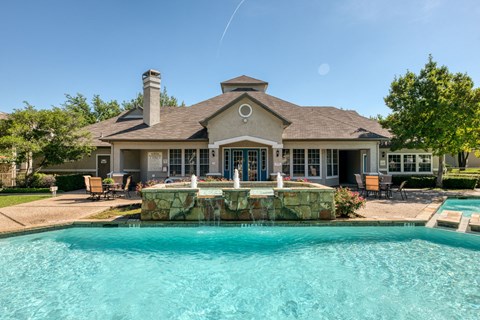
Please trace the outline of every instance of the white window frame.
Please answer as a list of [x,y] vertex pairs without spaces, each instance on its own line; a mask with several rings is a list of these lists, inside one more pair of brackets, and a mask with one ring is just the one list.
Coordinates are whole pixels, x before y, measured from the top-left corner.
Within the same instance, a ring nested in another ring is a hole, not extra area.
[[[338,178],[339,176],[339,149],[325,149],[326,151],[326,158],[325,156],[327,169],[326,172],[326,177],[327,179],[331,179]],[[332,151],[332,163],[329,165],[331,165],[332,173],[333,173],[334,164],[336,164],[333,161],[333,152],[336,152],[337,154],[337,159],[336,163],[337,167],[337,173],[338,174],[329,176],[328,173],[328,165],[329,167],[328,159],[328,155],[329,151]]]
[[[433,174],[433,157],[432,153],[422,153],[408,152],[404,152],[402,153],[388,153],[387,156],[387,172],[390,174],[406,174],[404,175],[413,174]],[[389,155],[400,155],[400,171],[390,171],[389,167],[388,162]],[[404,169],[404,155],[415,155],[415,171],[411,171],[405,172]],[[420,157],[421,156],[430,156],[430,171],[419,171],[420,167],[419,163]]]
[[[323,172],[322,163],[322,149],[318,148],[284,148],[289,150],[290,156],[290,170],[289,170],[291,178],[294,179],[304,178],[317,180],[322,179],[322,170]],[[304,175],[295,175],[293,171],[293,161],[294,155],[293,150],[296,149],[303,149],[304,151]],[[313,150],[318,150],[319,152],[319,175],[317,176],[309,176],[309,172],[308,168],[309,164],[308,151],[309,149]]]

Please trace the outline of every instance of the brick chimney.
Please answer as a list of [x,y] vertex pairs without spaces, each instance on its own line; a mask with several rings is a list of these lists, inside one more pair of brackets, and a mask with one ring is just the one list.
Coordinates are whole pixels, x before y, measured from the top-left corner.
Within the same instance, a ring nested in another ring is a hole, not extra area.
[[160,72],[151,69],[142,74],[143,86],[143,118],[145,125],[152,126],[160,122],[160,87],[161,79]]

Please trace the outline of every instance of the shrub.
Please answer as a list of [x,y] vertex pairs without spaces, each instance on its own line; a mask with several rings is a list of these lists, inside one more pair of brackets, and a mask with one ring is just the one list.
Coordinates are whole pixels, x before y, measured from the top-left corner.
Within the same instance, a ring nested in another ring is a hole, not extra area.
[[106,178],[101,181],[105,184],[111,184],[115,183],[114,179],[112,178]]
[[50,193],[50,189],[48,188],[21,188],[13,187],[11,188],[6,188],[1,190],[0,193],[9,193],[7,194],[14,193]]
[[83,174],[76,174],[74,175],[65,175],[57,176],[56,178],[56,182],[59,190],[65,191],[69,191],[82,189],[85,188],[85,184],[83,176]]
[[445,177],[443,181],[443,188],[448,189],[474,189],[477,184],[478,180],[478,178],[474,177]]
[[366,202],[364,198],[360,196],[358,192],[353,192],[348,188],[339,187],[336,191],[335,196],[336,217],[346,217],[355,216],[355,211],[365,206]]
[[430,175],[426,176],[410,175],[393,175],[392,179],[392,183],[395,185],[400,185],[402,181],[407,181],[406,187],[411,188],[434,188],[436,184],[436,176]]
[[56,180],[54,176],[41,173],[35,173],[30,179],[30,186],[33,188],[48,188],[51,186],[55,185]]

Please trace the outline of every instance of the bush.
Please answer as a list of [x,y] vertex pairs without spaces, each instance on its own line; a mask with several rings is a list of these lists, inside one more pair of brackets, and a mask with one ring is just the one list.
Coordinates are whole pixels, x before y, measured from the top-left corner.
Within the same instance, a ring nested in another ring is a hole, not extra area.
[[41,173],[35,173],[30,179],[30,186],[33,188],[48,188],[51,186],[55,185],[56,180],[54,176]]
[[83,176],[83,174],[76,174],[74,175],[65,175],[57,176],[56,178],[56,182],[59,190],[64,191],[68,191],[77,190],[85,188],[85,184]]
[[474,177],[454,177],[450,176],[443,179],[443,188],[448,189],[473,189],[477,186],[478,178]]
[[6,188],[0,191],[0,193],[43,193],[50,193],[50,189],[48,188],[18,188],[14,187],[12,188]]
[[406,187],[411,188],[434,188],[436,185],[436,176],[431,175],[427,176],[409,175],[393,175],[392,180],[393,185],[400,185],[402,181],[407,181]]
[[112,178],[106,178],[102,180],[102,183],[105,184],[111,184],[115,183],[114,179]]
[[336,217],[346,217],[355,216],[355,211],[365,206],[366,202],[364,198],[360,196],[358,192],[353,192],[348,188],[339,187],[336,191],[335,196]]

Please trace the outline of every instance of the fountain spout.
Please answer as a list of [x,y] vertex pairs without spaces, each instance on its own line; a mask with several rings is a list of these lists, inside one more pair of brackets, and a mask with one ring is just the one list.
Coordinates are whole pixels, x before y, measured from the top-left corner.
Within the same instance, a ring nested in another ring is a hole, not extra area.
[[195,174],[194,173],[191,177],[191,188],[196,189],[197,187],[197,178]]
[[277,174],[277,179],[276,177],[277,183],[277,188],[283,188],[283,178],[281,174],[280,173],[279,171]]
[[234,172],[234,179],[233,177],[234,183],[234,189],[239,189],[240,187],[240,182],[238,169],[235,169]]

